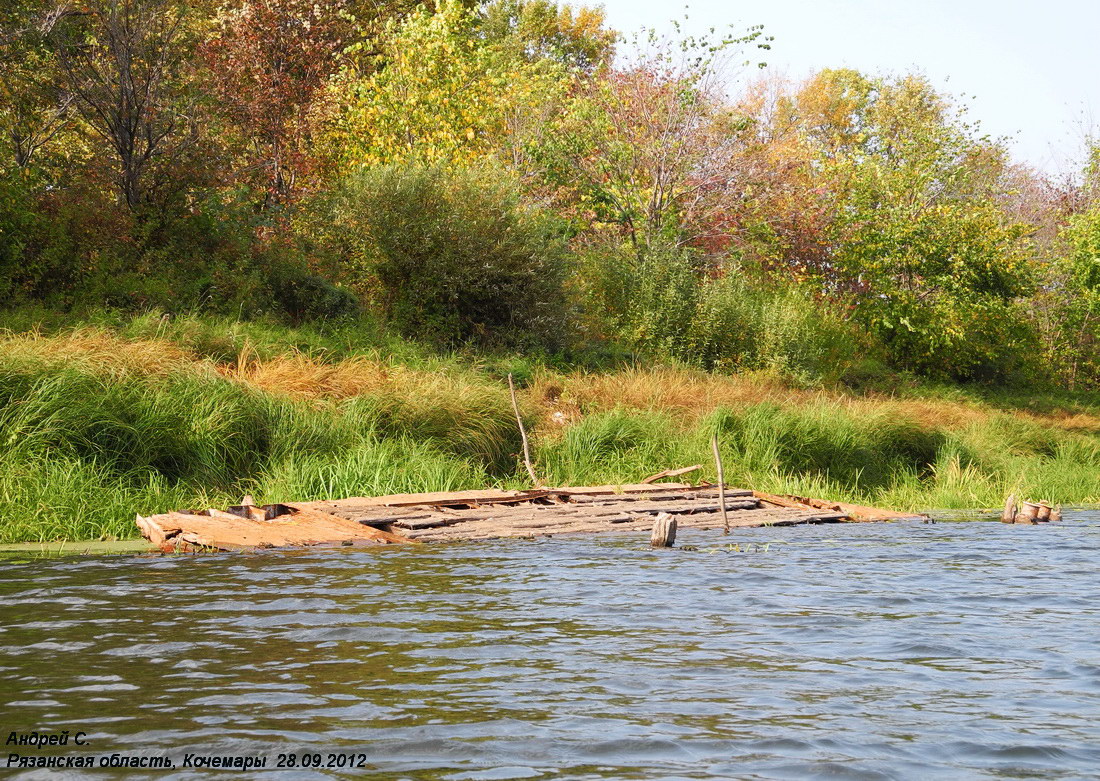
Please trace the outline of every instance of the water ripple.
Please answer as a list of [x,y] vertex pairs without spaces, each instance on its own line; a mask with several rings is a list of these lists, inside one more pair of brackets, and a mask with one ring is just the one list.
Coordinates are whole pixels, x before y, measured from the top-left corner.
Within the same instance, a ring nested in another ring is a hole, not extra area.
[[[563,538],[380,551],[358,550],[181,558],[106,558],[11,562],[0,573],[0,710],[5,730],[86,730],[97,753],[263,755],[296,752],[363,754],[368,777],[471,780],[547,778],[1100,778],[1100,567],[1100,513],[1070,514],[1061,526],[1021,529],[993,523],[855,525],[739,531],[732,536],[688,530],[681,541],[700,550],[653,551],[631,537]],[[772,543],[766,553],[731,553],[729,542]],[[288,776],[317,779],[350,771],[298,769]]]

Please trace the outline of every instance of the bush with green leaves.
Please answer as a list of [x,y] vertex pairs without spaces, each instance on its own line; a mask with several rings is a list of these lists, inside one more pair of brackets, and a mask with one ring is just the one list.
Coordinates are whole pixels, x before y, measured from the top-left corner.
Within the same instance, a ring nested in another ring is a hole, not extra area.
[[491,345],[555,347],[562,339],[565,304],[563,288],[565,261],[563,222],[548,213],[521,203],[517,184],[505,173],[488,167],[451,171],[436,167],[390,166],[368,170],[350,179],[336,205],[335,223],[352,237],[352,251],[365,286],[375,285],[383,308],[401,332],[445,344],[476,343]]
[[876,354],[873,342],[824,301],[817,300],[804,289],[749,274],[733,262],[721,268],[706,267],[698,254],[682,248],[655,246],[639,252],[630,247],[603,246],[582,253],[576,284],[581,293],[590,330],[608,339],[620,341],[645,354],[673,358],[710,370],[768,369],[795,379],[843,378],[850,367],[858,367]]

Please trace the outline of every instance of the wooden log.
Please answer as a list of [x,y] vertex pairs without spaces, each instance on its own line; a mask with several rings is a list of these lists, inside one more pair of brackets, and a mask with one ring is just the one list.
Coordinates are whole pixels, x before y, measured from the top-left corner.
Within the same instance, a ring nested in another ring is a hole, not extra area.
[[1010,524],[1014,523],[1016,512],[1016,494],[1010,494],[1006,500],[1002,514],[1001,521],[1004,523]]
[[677,520],[671,515],[667,513],[659,513],[654,522],[651,533],[651,546],[657,548],[668,547],[672,547],[675,541],[677,528]]

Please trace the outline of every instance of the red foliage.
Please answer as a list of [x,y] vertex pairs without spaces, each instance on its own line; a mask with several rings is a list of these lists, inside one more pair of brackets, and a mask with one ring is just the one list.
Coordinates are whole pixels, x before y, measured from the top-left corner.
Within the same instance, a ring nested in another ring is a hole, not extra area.
[[311,0],[244,0],[221,16],[222,30],[204,45],[203,53],[214,80],[214,92],[223,110],[249,143],[245,169],[259,173],[272,201],[289,199],[308,163],[309,109],[326,80],[337,70],[337,57],[350,35],[350,26],[334,3],[316,3]]

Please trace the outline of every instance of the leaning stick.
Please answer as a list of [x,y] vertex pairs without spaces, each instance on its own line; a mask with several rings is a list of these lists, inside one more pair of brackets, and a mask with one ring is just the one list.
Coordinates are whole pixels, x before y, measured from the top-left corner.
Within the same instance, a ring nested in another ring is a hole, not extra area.
[[522,441],[524,462],[528,473],[531,479],[533,486],[538,486],[539,482],[531,461],[528,438],[521,417],[516,396],[512,373],[508,373],[508,380],[512,405],[516,418]]
[[730,530],[729,521],[727,516],[723,467],[719,450],[718,443],[717,433],[713,433],[711,441],[712,449],[718,473],[719,503],[724,526],[724,534],[728,535]]

